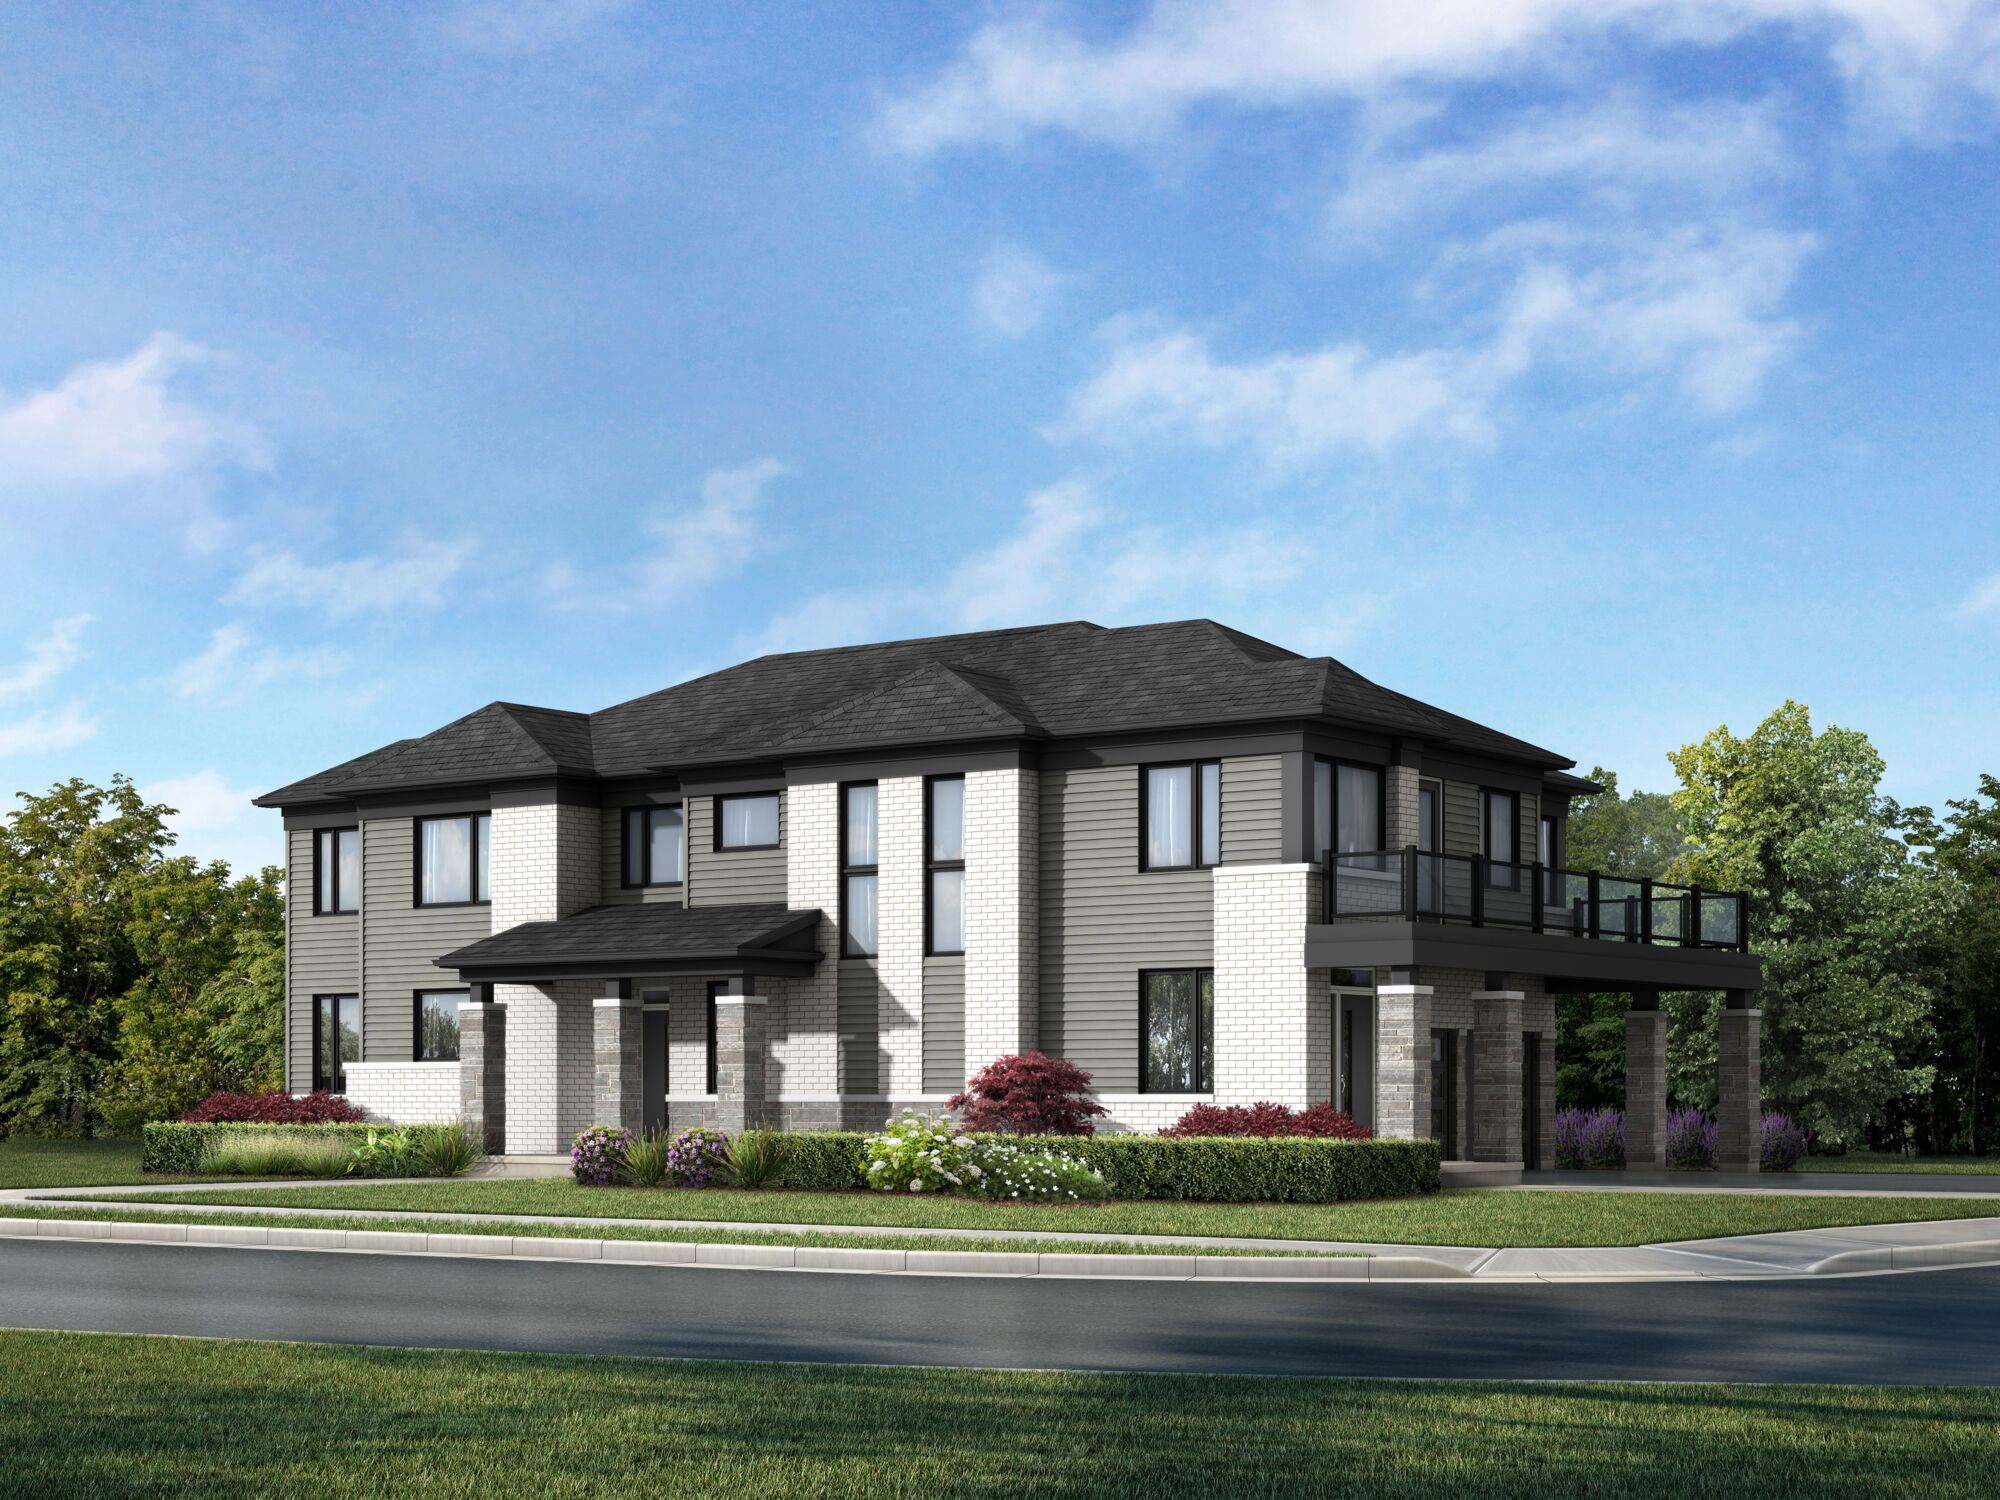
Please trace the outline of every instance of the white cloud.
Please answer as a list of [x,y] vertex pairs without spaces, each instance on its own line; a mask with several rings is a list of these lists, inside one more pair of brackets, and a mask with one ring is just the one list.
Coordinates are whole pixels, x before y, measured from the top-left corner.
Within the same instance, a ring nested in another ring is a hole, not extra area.
[[279,680],[316,681],[340,674],[348,663],[342,654],[322,650],[291,652],[260,646],[242,625],[230,624],[215,629],[204,652],[179,665],[172,678],[181,697],[215,703],[238,700]]
[[152,480],[226,459],[255,467],[266,461],[261,444],[248,430],[210,415],[171,394],[169,383],[178,370],[207,357],[199,347],[168,333],[159,333],[126,359],[77,365],[55,386],[0,406],[0,482],[12,488],[94,489]]
[[759,519],[770,483],[793,472],[778,459],[766,457],[736,468],[711,470],[701,481],[699,504],[677,513],[647,518],[641,525],[656,546],[630,566],[590,576],[564,564],[551,568],[544,579],[551,597],[562,607],[653,609],[682,602],[740,571],[767,547],[767,532]]
[[1967,620],[1987,616],[2000,616],[2000,573],[1997,573],[1971,590],[1955,612],[1958,618]]
[[0,725],[0,755],[42,752],[67,748],[87,741],[97,733],[98,719],[86,714],[81,704],[73,702],[55,711],[42,711],[16,723]]
[[575,39],[599,22],[629,8],[633,0],[467,0],[445,24],[445,36],[467,50],[497,56],[522,56],[540,52]]
[[443,603],[445,588],[475,551],[471,542],[435,542],[411,536],[397,557],[372,556],[324,564],[307,564],[290,551],[260,555],[230,589],[225,602],[252,605],[288,605],[311,608],[337,619],[369,611],[393,611],[411,608],[436,609]]
[[1775,24],[1822,53],[1867,117],[1886,130],[1913,135],[1949,134],[1970,103],[1984,114],[2000,91],[2000,15],[1984,0],[1627,0],[1365,0],[1160,0],[1126,33],[1096,45],[1048,21],[1039,10],[984,25],[940,76],[884,106],[877,131],[889,148],[915,157],[978,143],[1012,144],[1034,130],[1054,130],[1130,146],[1164,134],[1196,106],[1217,102],[1255,109],[1372,98],[1406,87],[1475,83],[1531,71],[1563,54],[1618,37],[1715,47]]
[[1070,277],[1033,253],[1019,246],[1005,245],[995,247],[985,259],[974,289],[974,305],[979,324],[1009,339],[1022,338],[1041,324]]
[[81,655],[81,634],[92,618],[88,613],[69,616],[54,622],[46,634],[29,645],[27,657],[18,667],[0,677],[0,701],[31,695],[49,684],[73,666]]
[[215,829],[236,824],[250,811],[250,799],[258,793],[253,788],[233,789],[215,770],[205,770],[186,777],[166,779],[141,787],[141,794],[148,802],[164,804],[177,809],[168,824],[178,833]]

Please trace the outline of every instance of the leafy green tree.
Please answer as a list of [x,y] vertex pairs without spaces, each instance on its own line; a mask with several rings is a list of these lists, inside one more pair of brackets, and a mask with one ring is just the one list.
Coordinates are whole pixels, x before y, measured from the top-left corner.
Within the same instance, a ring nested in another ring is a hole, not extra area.
[[[1669,755],[1682,784],[1671,797],[1688,846],[1666,873],[1674,881],[1749,893],[1751,947],[1764,961],[1762,1058],[1764,1101],[1792,1113],[1825,1145],[1844,1148],[1887,1119],[1892,1103],[1931,1087],[1931,1017],[1944,939],[1955,909],[1956,885],[1913,856],[1905,836],[1928,825],[1926,809],[1905,810],[1877,791],[1885,764],[1863,733],[1832,725],[1815,733],[1807,707],[1788,700],[1743,739],[1723,727]],[[1714,1097],[1714,1012],[1720,996],[1677,996],[1670,1008],[1670,1086],[1683,1102],[1706,1103]]]
[[1922,1123],[1927,1145],[1934,1151],[1991,1151],[2000,1141],[2000,1090],[1994,1087],[1993,1072],[2000,1055],[2000,779],[1982,774],[1979,796],[1947,803],[1950,813],[1942,824],[1927,825],[1918,836],[1931,847],[1937,867],[1960,885],[1961,895],[1945,944],[1944,971],[1936,1017],[1936,1076]]

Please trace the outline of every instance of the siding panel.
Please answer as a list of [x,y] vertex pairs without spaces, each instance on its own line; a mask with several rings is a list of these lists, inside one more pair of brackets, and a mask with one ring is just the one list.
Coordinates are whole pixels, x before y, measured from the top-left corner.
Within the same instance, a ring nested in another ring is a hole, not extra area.
[[964,1029],[964,958],[960,956],[928,957],[924,962],[922,1021],[923,1065],[923,1091],[927,1093],[956,1093],[963,1089],[966,1079]]
[[1090,1070],[1100,1091],[1131,1092],[1138,1087],[1138,974],[1144,968],[1213,964],[1213,882],[1207,871],[1142,873],[1138,872],[1138,770],[1132,766],[1042,773],[1040,903],[1041,996],[1039,1022],[1043,1049]]
[[313,831],[296,829],[288,831],[287,932],[290,954],[288,1075],[290,1090],[302,1093],[311,1089],[313,997],[320,994],[358,994],[358,919],[354,916],[313,916]]
[[874,959],[832,960],[838,963],[837,1020],[840,1094],[879,1094],[879,979]]
[[787,899],[787,868],[784,848],[787,818],[786,799],[781,792],[779,808],[779,848],[767,850],[726,852],[714,850],[714,797],[694,797],[687,799],[689,858],[688,906],[709,905],[784,903]]
[[1474,856],[1480,854],[1479,823],[1480,816],[1479,788],[1475,785],[1447,780],[1444,784],[1444,853]]
[[409,1060],[413,1051],[413,993],[419,988],[459,988],[457,974],[436,968],[435,957],[491,934],[490,907],[473,906],[421,909],[414,906],[414,820],[398,817],[363,822],[363,919],[364,923],[363,1054],[366,1061]]
[[1224,863],[1276,863],[1282,858],[1282,760],[1278,755],[1225,759],[1222,763],[1222,858]]
[[660,903],[678,905],[684,904],[684,891],[681,885],[629,888],[623,886],[623,808],[605,808],[602,813],[600,832],[601,865],[602,866],[600,904],[639,904]]

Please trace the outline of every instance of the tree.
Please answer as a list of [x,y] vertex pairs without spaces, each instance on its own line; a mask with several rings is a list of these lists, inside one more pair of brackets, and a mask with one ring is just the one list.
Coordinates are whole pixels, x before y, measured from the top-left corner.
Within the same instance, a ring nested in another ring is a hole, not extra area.
[[[1764,962],[1762,1057],[1764,1102],[1793,1114],[1821,1143],[1844,1148],[1887,1119],[1892,1102],[1929,1089],[1934,1071],[1924,1060],[1944,935],[1955,903],[1954,886],[1912,855],[1905,835],[1928,825],[1926,809],[1905,810],[1877,791],[1885,764],[1863,733],[1832,725],[1815,733],[1807,707],[1788,700],[1744,739],[1723,727],[1669,755],[1682,784],[1671,798],[1688,846],[1665,874],[1672,881],[1749,893],[1751,946]],[[1706,1103],[1714,1092],[1714,1012],[1720,997],[1678,997],[1671,1006],[1670,1085],[1685,1102]]]
[[1931,1150],[1991,1151],[2000,1135],[2000,1091],[1993,1086],[1993,1071],[2000,1054],[2000,779],[1982,774],[1979,796],[1946,804],[1951,811],[1942,824],[1929,824],[1920,833],[1941,873],[1957,883],[1959,898],[1947,937],[1936,1019],[1936,1079],[1926,1105],[1924,1131]]
[[968,1083],[967,1090],[948,1099],[947,1108],[960,1113],[959,1127],[962,1132],[999,1131],[1021,1134],[1093,1135],[1090,1118],[1108,1112],[1087,1097],[1092,1075],[1066,1060],[1048,1057],[1036,1049],[1024,1054],[1003,1056],[981,1070]]

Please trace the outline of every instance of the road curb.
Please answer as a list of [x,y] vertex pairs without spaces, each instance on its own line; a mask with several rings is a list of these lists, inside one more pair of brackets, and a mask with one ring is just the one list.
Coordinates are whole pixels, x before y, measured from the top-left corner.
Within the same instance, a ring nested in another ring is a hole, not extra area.
[[1837,1253],[1805,1268],[1807,1274],[1834,1275],[1978,1265],[2000,1262],[2000,1240],[1981,1240],[1939,1245],[1881,1247]]
[[1000,1252],[878,1249],[350,1230],[92,1220],[0,1218],[0,1237],[450,1257],[864,1273],[1070,1279],[1350,1281],[1465,1278],[1466,1272],[1445,1262],[1418,1257],[1286,1257]]

